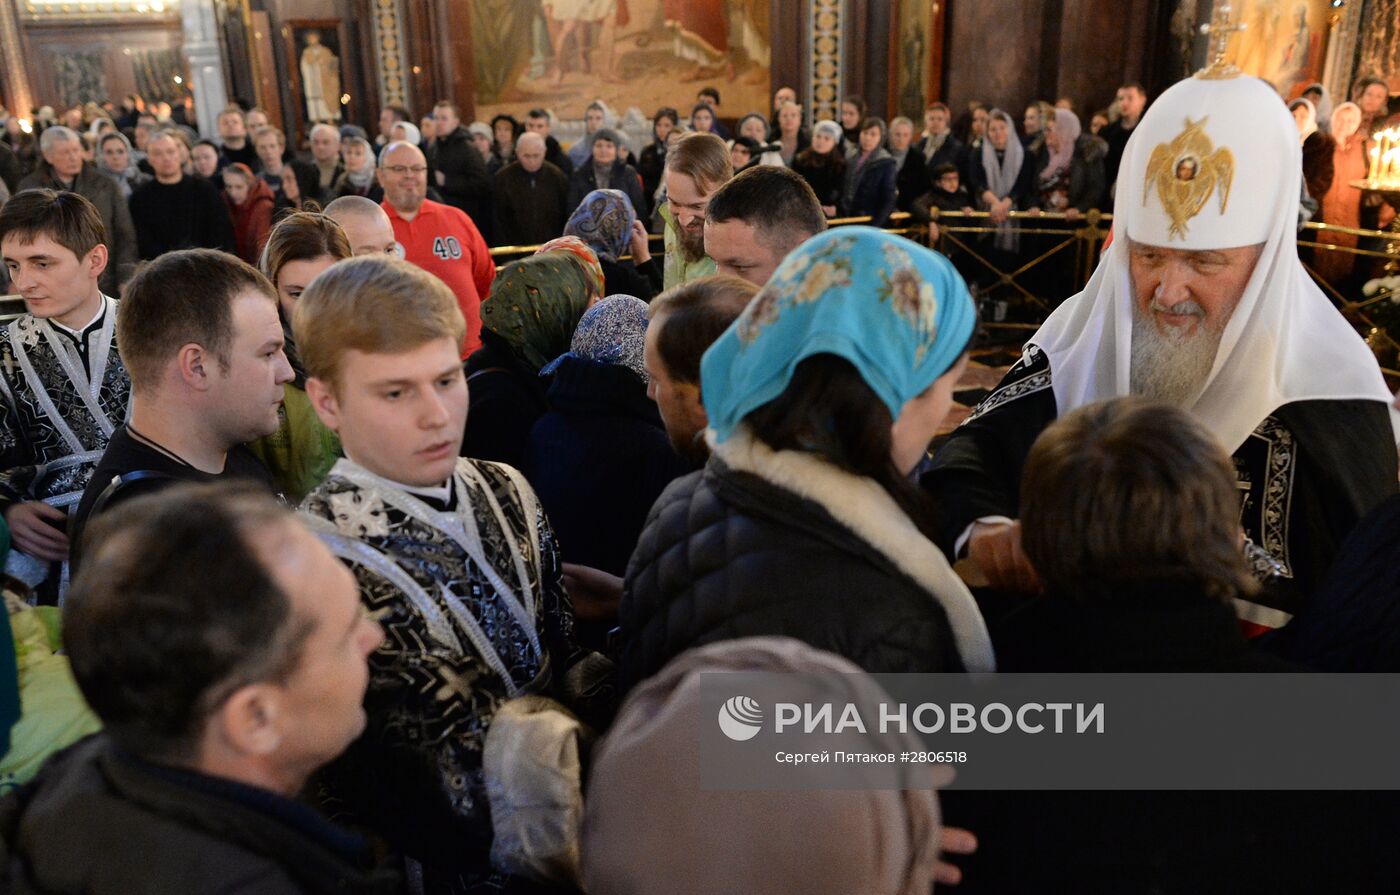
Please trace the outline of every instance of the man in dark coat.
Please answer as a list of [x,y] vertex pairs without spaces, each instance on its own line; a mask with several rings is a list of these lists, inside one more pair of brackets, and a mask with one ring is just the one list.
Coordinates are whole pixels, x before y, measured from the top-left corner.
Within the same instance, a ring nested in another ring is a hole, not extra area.
[[386,893],[401,891],[397,872],[377,868],[369,844],[296,799],[311,774],[344,751],[365,727],[364,697],[369,677],[367,657],[384,639],[379,626],[362,613],[353,576],[312,533],[270,498],[225,486],[181,486],[119,506],[90,533],[88,570],[75,581],[64,612],[64,643],[78,687],[106,729],[53,758],[32,782],[0,805],[0,889],[11,893],[82,892],[100,895],[135,892]]
[[22,168],[18,157],[7,142],[0,140],[0,180],[11,194],[18,191],[20,181],[22,173]]
[[120,284],[129,276],[137,258],[137,236],[127,204],[113,180],[82,160],[82,142],[76,133],[66,127],[57,126],[46,129],[39,140],[44,159],[39,168],[20,182],[19,189],[44,188],[75,192],[87,199],[96,207],[102,219],[109,259],[99,285],[105,294],[117,296]]
[[461,124],[460,113],[454,103],[443,101],[435,106],[433,114],[438,135],[427,153],[428,162],[432,169],[432,180],[446,203],[465,212],[480,229],[489,228],[490,222],[486,217],[491,197],[492,181],[483,158],[467,128]]
[[236,254],[236,241],[231,218],[218,188],[209,181],[183,173],[175,138],[166,132],[150,138],[148,156],[156,177],[134,190],[130,201],[131,217],[137,229],[139,255],[144,260],[150,260],[170,251],[189,248],[210,248]]
[[495,175],[495,240],[498,245],[539,245],[559,236],[572,209],[568,204],[569,181],[564,172],[546,160],[546,143],[538,134],[527,132],[517,140],[515,161],[507,165]]

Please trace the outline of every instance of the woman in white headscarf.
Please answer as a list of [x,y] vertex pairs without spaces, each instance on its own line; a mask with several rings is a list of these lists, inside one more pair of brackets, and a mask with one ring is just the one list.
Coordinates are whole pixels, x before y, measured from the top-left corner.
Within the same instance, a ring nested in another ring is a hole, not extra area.
[[1290,102],[1288,106],[1297,126],[1301,143],[1305,144],[1310,137],[1318,132],[1318,122],[1316,110],[1312,102],[1306,99],[1300,98]]

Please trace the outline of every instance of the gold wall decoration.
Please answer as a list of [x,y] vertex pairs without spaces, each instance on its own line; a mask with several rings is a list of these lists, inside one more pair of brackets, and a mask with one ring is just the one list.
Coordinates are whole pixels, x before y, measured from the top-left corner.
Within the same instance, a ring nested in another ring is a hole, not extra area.
[[1200,213],[1212,193],[1219,189],[1220,213],[1225,214],[1235,166],[1233,153],[1226,147],[1215,148],[1204,130],[1207,117],[1193,122],[1187,117],[1184,130],[1169,143],[1163,143],[1154,148],[1147,166],[1142,201],[1146,205],[1153,186],[1171,222],[1168,235],[1173,238],[1185,238],[1188,221]]
[[380,107],[391,105],[408,106],[405,76],[405,60],[400,25],[400,13],[397,0],[373,0],[372,31],[375,41]]
[[812,121],[827,119],[838,120],[841,95],[842,26],[843,6],[841,0],[811,0],[810,17],[812,57],[807,95],[811,97]]
[[178,21],[180,0],[21,0],[19,7],[24,21],[37,23],[88,20],[95,18],[118,19],[163,20]]

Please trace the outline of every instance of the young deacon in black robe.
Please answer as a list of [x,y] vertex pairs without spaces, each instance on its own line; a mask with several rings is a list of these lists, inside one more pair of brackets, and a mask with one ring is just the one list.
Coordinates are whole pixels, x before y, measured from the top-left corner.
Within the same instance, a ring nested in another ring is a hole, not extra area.
[[122,426],[127,414],[131,386],[114,338],[118,302],[102,294],[98,285],[108,260],[102,221],[95,207],[76,193],[37,189],[20,192],[0,210],[0,253],[28,312],[0,327],[0,505],[18,553],[9,568],[33,586],[46,581],[40,594],[49,600],[60,594],[70,550],[66,524],[115,428]]
[[1164,94],[1141,121],[1123,159],[1116,196],[1113,239],[1087,288],[1057,309],[1027,345],[1024,357],[938,453],[923,481],[943,506],[948,547],[970,556],[996,587],[1033,592],[1039,584],[1019,545],[1020,472],[1034,438],[1056,417],[1088,402],[1133,393],[1159,398],[1192,411],[1234,457],[1246,554],[1265,587],[1257,597],[1235,601],[1240,619],[1263,630],[1281,627],[1300,609],[1329,567],[1343,538],[1365,513],[1397,490],[1396,437],[1383,376],[1364,342],[1312,282],[1295,254],[1300,156],[1296,127],[1264,83],[1213,67],[1211,75],[1183,81]]

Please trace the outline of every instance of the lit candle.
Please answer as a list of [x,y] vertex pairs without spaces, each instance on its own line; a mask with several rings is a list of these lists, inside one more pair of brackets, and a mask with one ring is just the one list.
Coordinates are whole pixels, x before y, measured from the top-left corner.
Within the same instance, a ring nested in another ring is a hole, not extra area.
[[1370,150],[1370,163],[1367,177],[1368,181],[1376,181],[1378,174],[1378,170],[1380,155],[1380,146],[1373,146]]

